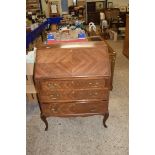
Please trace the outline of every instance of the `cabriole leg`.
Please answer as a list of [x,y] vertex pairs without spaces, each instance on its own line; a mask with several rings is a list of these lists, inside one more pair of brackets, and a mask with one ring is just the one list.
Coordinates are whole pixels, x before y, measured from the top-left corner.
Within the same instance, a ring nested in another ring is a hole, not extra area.
[[49,130],[48,129],[48,123],[45,116],[41,114],[40,115],[40,116],[42,120],[45,124],[46,128],[45,126],[45,131]]
[[108,120],[109,114],[109,112],[108,112],[104,114],[103,124],[106,129],[107,127],[106,123],[105,125],[107,118]]

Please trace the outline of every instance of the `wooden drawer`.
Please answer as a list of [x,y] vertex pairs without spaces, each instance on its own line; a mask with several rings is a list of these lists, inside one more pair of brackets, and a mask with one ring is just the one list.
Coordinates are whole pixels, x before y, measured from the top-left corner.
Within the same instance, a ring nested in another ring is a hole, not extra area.
[[72,83],[74,83],[70,80],[48,80],[46,81],[41,81],[41,90],[44,91],[49,91],[57,89],[71,89],[72,87]]
[[109,84],[109,80],[104,78],[102,79],[82,79],[78,80],[80,79],[74,80],[73,85],[74,89],[87,89],[90,88],[88,89],[92,88],[94,89],[95,88],[108,88]]
[[60,103],[49,103],[51,104],[43,103],[41,105],[42,113],[46,116],[51,116],[55,115],[56,116],[75,115],[85,115],[96,114],[100,114],[104,113],[108,111],[108,101],[97,101],[95,102],[76,102]]
[[63,101],[61,102],[68,100],[88,100],[95,99],[108,100],[109,98],[109,94],[108,90],[100,89],[94,89],[90,90],[86,89],[87,90],[61,90],[60,92],[60,90],[48,92],[45,95],[45,93],[39,96],[41,102],[48,102],[59,101]]
[[75,90],[74,95],[74,99],[77,100],[88,100],[95,99],[108,100],[109,98],[109,94],[108,90],[100,89],[94,89],[90,90],[92,89],[88,90],[89,89],[85,90]]
[[49,91],[45,93],[43,93],[40,95],[39,96],[40,101],[43,102],[47,102],[60,101],[73,100],[74,98],[74,94],[72,94],[72,90],[56,90],[54,91]]
[[41,84],[41,88],[42,92],[50,91],[58,89],[80,89],[101,88],[103,89],[104,87],[105,89],[109,88],[109,79],[105,79],[106,78],[102,79],[81,79],[65,80],[52,80],[42,81]]

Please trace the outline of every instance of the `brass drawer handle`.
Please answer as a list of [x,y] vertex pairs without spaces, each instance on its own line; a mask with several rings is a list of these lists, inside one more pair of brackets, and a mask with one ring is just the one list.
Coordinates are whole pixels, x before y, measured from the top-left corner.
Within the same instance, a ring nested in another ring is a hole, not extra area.
[[98,95],[98,92],[95,92],[94,95]]
[[48,87],[57,87],[58,85],[59,84],[53,83],[48,83]]
[[97,81],[93,86],[93,83],[89,82],[89,85],[92,87],[98,87],[99,83]]
[[49,96],[53,99],[57,99],[59,96],[59,94],[52,94]]
[[98,92],[93,92],[95,93],[89,93],[90,97],[92,95],[96,95],[94,96],[98,95]]
[[51,98],[55,100],[56,99],[58,98]]
[[94,109],[90,109],[91,112],[95,112],[96,111],[95,107]]
[[54,113],[57,113],[57,109],[53,107],[52,109],[51,107],[51,111]]

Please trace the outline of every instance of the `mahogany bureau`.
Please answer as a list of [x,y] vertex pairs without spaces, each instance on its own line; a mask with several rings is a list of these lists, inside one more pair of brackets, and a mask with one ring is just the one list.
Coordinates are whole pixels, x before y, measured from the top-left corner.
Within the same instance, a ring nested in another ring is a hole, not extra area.
[[35,65],[34,74],[35,86],[37,91],[39,104],[41,112],[41,118],[44,122],[46,126],[44,130],[48,130],[48,123],[46,118],[52,116],[64,117],[75,116],[104,115],[103,123],[104,127],[107,127],[105,123],[109,115],[108,107],[109,99],[110,82],[111,74],[111,70],[109,57],[107,45],[105,43],[101,45],[96,42],[82,42],[78,43],[64,43],[55,45],[47,46],[43,46],[38,49],[36,55],[36,61]]

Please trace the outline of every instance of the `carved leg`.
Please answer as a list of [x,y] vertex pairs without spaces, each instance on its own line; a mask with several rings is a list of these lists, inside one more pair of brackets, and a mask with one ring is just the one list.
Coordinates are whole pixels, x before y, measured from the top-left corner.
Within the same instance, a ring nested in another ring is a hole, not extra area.
[[105,123],[109,116],[109,112],[104,114],[103,124],[106,129],[107,127],[107,125]]
[[48,129],[48,123],[45,116],[41,114],[40,115],[40,116],[42,120],[45,124],[46,125],[45,130],[46,132]]

